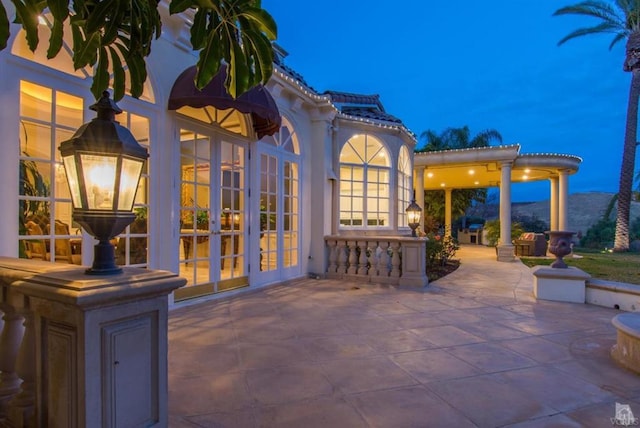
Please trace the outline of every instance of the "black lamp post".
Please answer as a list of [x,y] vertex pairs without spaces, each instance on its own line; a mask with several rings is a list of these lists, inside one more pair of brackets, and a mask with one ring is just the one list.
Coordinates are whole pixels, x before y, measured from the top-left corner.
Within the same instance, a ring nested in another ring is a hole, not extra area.
[[102,97],[89,108],[97,112],[97,117],[81,126],[70,140],[62,142],[59,148],[62,157],[73,204],[73,219],[82,226],[99,241],[94,250],[94,261],[92,267],[86,270],[86,274],[99,275],[111,275],[123,271],[115,263],[115,252],[110,240],[119,234],[136,218],[132,210],[144,162],[148,157],[148,151],[138,143],[129,130],[115,121],[115,115],[122,112],[105,90]]
[[422,210],[419,205],[416,204],[415,199],[415,194],[414,197],[409,205],[406,209],[408,224],[412,231],[412,237],[417,237],[416,230],[420,223],[421,216]]

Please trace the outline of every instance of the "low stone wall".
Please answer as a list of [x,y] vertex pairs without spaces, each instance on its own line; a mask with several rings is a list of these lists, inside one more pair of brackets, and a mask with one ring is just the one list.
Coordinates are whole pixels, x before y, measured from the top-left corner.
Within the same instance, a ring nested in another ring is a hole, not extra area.
[[635,312],[640,311],[640,285],[629,284],[590,278],[586,282],[586,303],[622,310],[629,312]]

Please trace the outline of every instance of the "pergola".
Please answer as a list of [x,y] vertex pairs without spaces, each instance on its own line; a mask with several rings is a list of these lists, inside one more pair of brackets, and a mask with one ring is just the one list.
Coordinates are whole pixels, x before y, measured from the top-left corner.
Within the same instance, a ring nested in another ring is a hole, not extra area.
[[445,232],[451,234],[451,195],[453,189],[466,189],[496,187],[500,188],[500,237],[497,254],[499,261],[511,261],[514,257],[514,248],[511,241],[511,183],[550,180],[550,230],[567,230],[568,176],[577,172],[582,159],[572,155],[548,153],[520,154],[520,144],[504,146],[486,147],[418,153],[414,157],[414,185],[417,205],[424,207],[424,190],[445,190]]

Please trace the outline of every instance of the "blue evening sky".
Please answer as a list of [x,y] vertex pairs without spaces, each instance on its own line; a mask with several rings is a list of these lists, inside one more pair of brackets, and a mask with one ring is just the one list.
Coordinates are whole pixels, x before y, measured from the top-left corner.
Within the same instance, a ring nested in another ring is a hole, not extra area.
[[[590,18],[569,16],[551,17],[559,7],[577,3],[571,0],[463,0],[459,1],[409,0],[392,2],[380,0],[329,0],[305,2],[277,0],[263,0],[262,5],[277,21],[279,34],[278,43],[290,53],[285,62],[304,76],[307,82],[320,92],[328,89],[366,94],[379,94],[387,112],[398,117],[417,135],[429,129],[439,132],[448,127],[469,126],[473,134],[492,127],[503,135],[503,144],[521,144],[521,153],[566,153],[583,157],[579,172],[570,178],[570,193],[594,191],[617,192],[630,74],[622,71],[624,41],[609,50],[611,35],[592,35],[570,41],[558,48],[557,41],[575,29],[593,24]],[[529,201],[549,199],[548,182],[514,185],[514,201]]]

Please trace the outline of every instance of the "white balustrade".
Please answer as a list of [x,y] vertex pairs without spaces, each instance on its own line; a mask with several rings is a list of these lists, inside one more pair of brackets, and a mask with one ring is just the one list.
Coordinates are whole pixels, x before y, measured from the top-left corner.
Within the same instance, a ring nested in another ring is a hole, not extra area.
[[373,237],[361,238],[350,236],[326,236],[325,241],[328,253],[328,263],[326,271],[327,278],[346,278],[366,282],[423,287],[428,283],[426,272],[425,240],[420,238],[406,237]]

